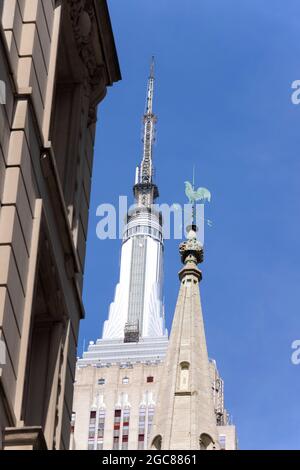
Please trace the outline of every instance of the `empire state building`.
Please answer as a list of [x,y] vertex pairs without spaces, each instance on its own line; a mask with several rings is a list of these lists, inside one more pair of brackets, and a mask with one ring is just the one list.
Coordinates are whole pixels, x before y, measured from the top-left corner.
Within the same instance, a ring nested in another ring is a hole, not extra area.
[[119,363],[123,366],[134,361],[159,361],[165,356],[168,340],[165,324],[163,298],[163,248],[162,217],[153,205],[159,194],[153,178],[153,148],[155,137],[155,126],[157,119],[153,111],[154,85],[154,61],[152,60],[147,89],[145,112],[143,116],[143,147],[141,163],[136,169],[133,190],[135,203],[128,212],[123,233],[119,281],[116,287],[114,299],[109,308],[108,319],[104,322],[102,338],[97,340],[95,344],[91,343],[78,364],[81,366],[92,361],[99,367],[112,363]]
[[168,345],[168,335],[166,330],[163,300],[163,256],[164,246],[162,228],[162,216],[153,206],[159,194],[153,175],[153,149],[157,118],[153,110],[154,88],[154,62],[152,61],[147,87],[146,104],[143,119],[143,142],[141,163],[136,169],[133,190],[135,202],[126,217],[121,250],[120,274],[113,301],[110,306],[107,319],[104,323],[102,337],[95,342],[90,342],[88,349],[77,362],[71,441],[70,449],[146,449],[148,444],[155,408],[160,373]]

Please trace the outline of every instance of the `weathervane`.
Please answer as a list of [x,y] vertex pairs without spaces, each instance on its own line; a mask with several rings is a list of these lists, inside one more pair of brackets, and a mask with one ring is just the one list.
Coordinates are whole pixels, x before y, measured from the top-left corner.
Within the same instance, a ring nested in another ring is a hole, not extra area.
[[[189,181],[185,181],[185,193],[188,199],[190,204],[192,204],[192,224],[195,225],[196,219],[196,202],[198,201],[202,201],[203,203],[212,201],[211,200],[211,194],[210,192],[207,188],[203,187],[199,187],[196,191],[195,188],[195,166],[193,169],[193,180],[191,184]],[[210,227],[213,223],[208,219],[204,219]]]

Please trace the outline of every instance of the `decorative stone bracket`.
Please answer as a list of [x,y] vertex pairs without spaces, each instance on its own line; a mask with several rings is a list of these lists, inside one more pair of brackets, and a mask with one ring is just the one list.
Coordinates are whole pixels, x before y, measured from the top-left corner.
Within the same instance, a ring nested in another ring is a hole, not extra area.
[[96,109],[99,102],[102,101],[106,94],[107,77],[105,64],[99,53],[101,46],[98,29],[93,0],[68,0],[69,12],[78,53],[86,69],[88,83],[90,87],[90,102],[88,122],[88,127],[96,121]]

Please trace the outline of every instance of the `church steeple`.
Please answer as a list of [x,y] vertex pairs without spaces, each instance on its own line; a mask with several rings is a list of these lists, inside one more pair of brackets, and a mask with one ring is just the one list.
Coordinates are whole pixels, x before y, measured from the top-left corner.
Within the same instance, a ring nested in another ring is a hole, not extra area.
[[180,244],[179,252],[184,265],[179,274],[180,286],[166,358],[162,372],[157,404],[151,438],[151,448],[171,449],[219,449],[218,438],[207,349],[200,297],[199,284],[202,278],[202,274],[197,265],[203,261],[203,248],[196,236],[197,227],[191,224],[188,228],[187,240]]

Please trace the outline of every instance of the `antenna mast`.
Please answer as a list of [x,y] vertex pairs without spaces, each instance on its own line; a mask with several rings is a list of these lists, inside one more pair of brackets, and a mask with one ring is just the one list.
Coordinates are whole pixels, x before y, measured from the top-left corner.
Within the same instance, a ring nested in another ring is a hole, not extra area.
[[146,106],[145,113],[143,119],[144,126],[143,137],[143,157],[141,165],[140,178],[140,183],[152,183],[153,170],[152,155],[153,144],[155,140],[155,125],[157,121],[157,118],[153,112],[154,81],[154,57],[152,57],[150,69],[150,73],[148,81],[147,94]]

